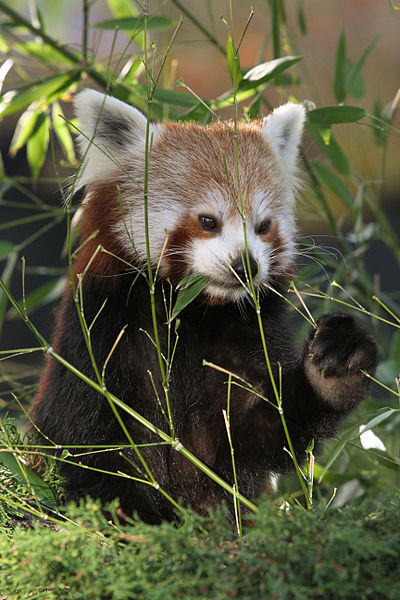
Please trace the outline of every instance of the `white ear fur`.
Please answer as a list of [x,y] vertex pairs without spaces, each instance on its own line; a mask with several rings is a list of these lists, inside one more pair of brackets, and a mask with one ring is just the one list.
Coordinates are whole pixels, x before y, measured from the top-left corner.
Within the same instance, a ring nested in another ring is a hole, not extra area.
[[86,158],[79,179],[79,185],[107,180],[111,173],[118,171],[117,164],[128,151],[132,155],[143,156],[145,144],[146,126],[146,118],[135,108],[121,101],[94,90],[86,89],[81,92],[75,97],[74,104],[76,115],[79,121],[80,134],[78,140],[81,156]]
[[289,102],[277,108],[267,117],[263,120],[262,131],[263,135],[275,154],[284,174],[291,176],[295,175],[296,163],[298,152],[298,148],[301,138],[305,117],[305,110],[302,105]]

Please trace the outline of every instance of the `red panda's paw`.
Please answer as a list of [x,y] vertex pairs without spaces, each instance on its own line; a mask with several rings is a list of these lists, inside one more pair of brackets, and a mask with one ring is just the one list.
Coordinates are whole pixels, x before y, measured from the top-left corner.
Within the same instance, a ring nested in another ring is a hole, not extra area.
[[342,377],[357,374],[364,370],[371,374],[375,372],[377,361],[377,349],[374,340],[365,330],[361,328],[351,316],[345,314],[336,313],[325,315],[318,320],[316,329],[311,333],[306,354],[305,360],[313,365],[325,377]]
[[375,371],[377,360],[377,349],[374,341],[370,335],[361,328],[351,316],[340,314],[328,314],[318,320],[316,329],[312,331],[305,350],[303,366],[305,375],[310,385],[323,402],[328,404],[334,411],[346,414],[366,398],[368,392],[370,380],[362,373],[363,369],[372,375]]

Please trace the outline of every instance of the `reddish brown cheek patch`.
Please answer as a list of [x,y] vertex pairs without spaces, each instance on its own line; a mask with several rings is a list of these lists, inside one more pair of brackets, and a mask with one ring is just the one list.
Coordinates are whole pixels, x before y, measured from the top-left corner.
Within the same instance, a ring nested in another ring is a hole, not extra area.
[[76,275],[86,270],[86,276],[101,276],[117,274],[125,270],[126,265],[109,254],[101,251],[97,248],[101,246],[107,251],[131,263],[131,261],[122,248],[114,231],[115,225],[121,217],[119,202],[117,182],[113,183],[91,186],[83,208],[83,213],[79,223],[80,235],[82,247],[78,254],[74,264],[74,271]]
[[167,271],[166,276],[170,278],[173,283],[179,282],[190,270],[190,265],[185,251],[190,246],[192,241],[196,239],[209,239],[216,236],[203,230],[196,217],[188,215],[184,215],[175,229],[169,233],[168,240],[165,252],[165,261],[167,265]]

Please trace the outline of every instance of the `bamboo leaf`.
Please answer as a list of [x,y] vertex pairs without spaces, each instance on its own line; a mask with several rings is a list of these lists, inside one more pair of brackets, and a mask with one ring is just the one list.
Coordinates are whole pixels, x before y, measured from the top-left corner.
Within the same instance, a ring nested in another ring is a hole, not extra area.
[[[144,29],[145,20],[145,16],[127,16],[121,18],[105,20],[94,24],[93,27],[102,29],[111,30],[115,29],[140,31]],[[175,21],[169,18],[163,16],[159,16],[149,16],[147,23],[147,29],[152,30],[163,30],[172,28],[175,24]]]
[[308,123],[307,128],[313,136],[325,154],[340,173],[347,177],[350,173],[350,164],[346,154],[344,152],[334,136],[330,133],[329,140],[327,141],[323,134],[327,130],[323,130],[316,124],[312,123]]
[[45,161],[49,143],[49,136],[50,120],[47,114],[41,113],[40,112],[38,122],[33,133],[27,142],[27,158],[31,171],[34,180],[36,180]]
[[353,472],[345,473],[341,473],[332,471],[328,469],[324,471],[323,467],[316,462],[314,465],[314,479],[320,479],[323,473],[323,478],[326,483],[337,486],[338,485],[357,478],[358,474]]
[[330,468],[343,451],[347,443],[352,439],[358,437],[360,424],[359,424],[353,426],[344,433],[335,445],[328,460],[326,464],[323,468],[321,473],[319,477],[319,483],[323,480],[325,475],[330,469]]
[[6,41],[2,35],[0,35],[0,52],[4,55],[8,55],[10,51],[10,50],[9,46]]
[[249,70],[243,77],[243,79],[240,83],[240,89],[244,89],[253,88],[266,83],[304,58],[304,56],[287,56],[266,62],[265,62],[258,65]]
[[17,123],[11,143],[9,151],[10,156],[14,157],[21,148],[26,144],[37,128],[39,121],[40,113],[37,109],[36,104],[32,104],[20,117]]
[[30,493],[34,493],[40,503],[42,503],[49,508],[53,508],[57,506],[57,500],[55,494],[48,484],[41,479],[37,474],[30,469],[17,457],[12,452],[6,451],[0,451],[0,461],[25,488]]
[[336,54],[335,67],[335,71],[333,83],[333,90],[337,101],[342,103],[345,98],[346,94],[345,69],[346,59],[346,42],[345,33],[343,30],[339,39]]
[[357,78],[360,74],[360,72],[365,62],[369,55],[373,50],[378,42],[380,38],[379,34],[373,39],[364,51],[361,56],[357,63],[353,66],[349,72],[346,77],[345,87],[347,91],[351,91],[352,88],[356,82]]
[[[176,91],[157,87],[154,92],[153,97],[154,100],[162,104],[167,104],[173,106],[192,108],[192,107],[197,106],[199,101],[193,96],[187,93],[181,92]],[[143,92],[146,90],[143,86]]]
[[396,409],[388,407],[383,407],[379,412],[379,414],[369,421],[359,433],[361,434],[376,427],[381,423],[395,414],[400,412],[400,409]]
[[126,62],[121,71],[118,77],[118,81],[122,81],[126,84],[136,83],[138,75],[140,74],[143,69],[143,61],[141,55],[136,57],[132,57]]
[[242,79],[242,75],[240,71],[240,62],[239,57],[235,49],[233,41],[230,35],[228,38],[226,54],[227,62],[233,86],[236,89]]
[[75,160],[75,153],[74,146],[72,138],[68,124],[65,119],[60,105],[58,102],[54,102],[52,108],[52,121],[53,129],[55,133],[66,156],[67,160],[72,164]]
[[327,125],[337,123],[345,123],[356,122],[365,117],[366,113],[365,109],[354,106],[346,105],[340,105],[336,106],[331,106],[314,109],[308,112],[307,115],[309,122],[314,123],[318,123],[323,125]]
[[7,58],[2,64],[0,68],[0,92],[1,92],[5,79],[9,72],[12,68],[14,64],[13,60],[11,58]]
[[193,275],[193,274],[185,277],[180,283],[176,301],[172,313],[171,319],[173,319],[187,306],[199,295],[204,288],[208,280],[207,277],[200,275]]
[[[354,98],[359,99],[363,98],[365,94],[365,84],[364,79],[360,71],[356,75],[352,83],[351,87],[347,90],[347,94],[351,94]],[[352,70],[354,66],[350,60],[347,60],[345,66],[346,80]]]
[[307,35],[307,23],[304,10],[303,0],[300,0],[299,5],[298,3],[297,15],[298,25],[300,30],[303,35]]
[[70,64],[70,62],[58,49],[40,41],[32,41],[24,40],[24,43],[15,43],[15,49],[21,54],[49,63],[66,63]]
[[333,192],[344,201],[345,205],[352,209],[353,207],[353,199],[350,193],[344,183],[331,171],[325,167],[314,162],[313,166],[316,174],[318,178],[322,184]]
[[80,74],[80,70],[74,70],[63,74],[50,77],[44,81],[34,82],[15,90],[10,90],[3,95],[0,100],[0,115],[3,117],[25,109],[34,102],[39,101],[44,103],[48,103],[53,100],[55,95],[59,95],[79,80]]

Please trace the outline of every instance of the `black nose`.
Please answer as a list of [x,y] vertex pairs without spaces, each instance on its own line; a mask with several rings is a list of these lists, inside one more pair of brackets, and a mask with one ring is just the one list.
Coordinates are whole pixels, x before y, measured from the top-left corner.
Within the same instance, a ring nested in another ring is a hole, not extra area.
[[[247,272],[248,270],[247,256],[244,254],[239,256],[236,260],[232,262],[231,266],[237,274],[239,278],[245,281],[246,279],[245,267]],[[258,272],[258,264],[250,253],[248,257],[249,260],[250,270],[252,278],[256,276]]]

